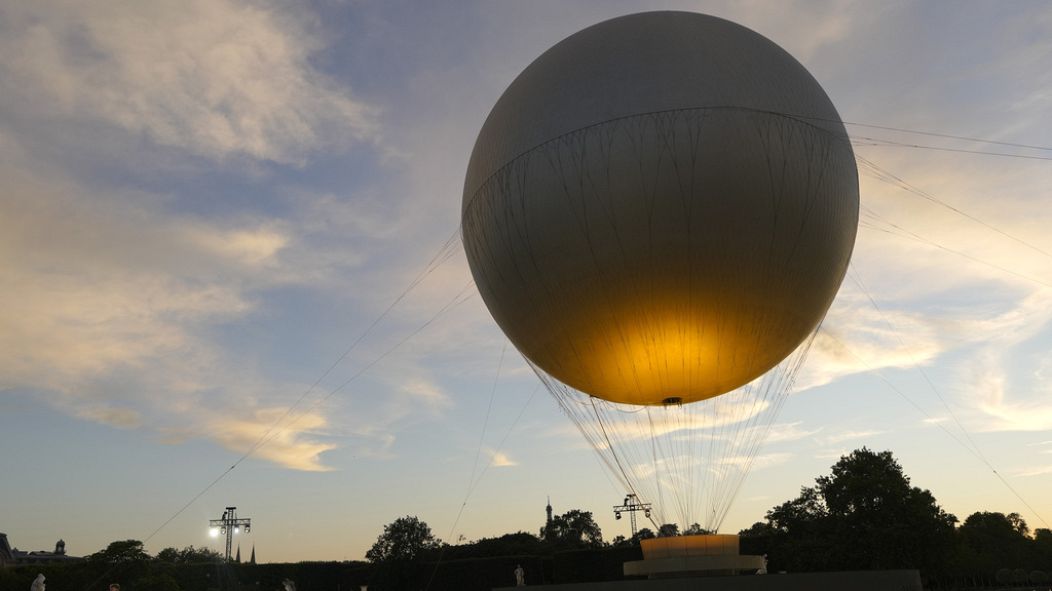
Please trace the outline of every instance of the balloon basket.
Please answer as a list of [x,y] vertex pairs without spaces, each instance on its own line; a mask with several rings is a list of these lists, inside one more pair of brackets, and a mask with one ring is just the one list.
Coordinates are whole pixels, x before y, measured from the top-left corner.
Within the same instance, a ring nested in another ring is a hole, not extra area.
[[640,540],[644,559],[640,561],[631,561],[624,563],[624,576],[659,578],[731,575],[753,573],[765,567],[763,556],[740,555],[739,537],[735,535],[711,534],[707,535],[674,536]]

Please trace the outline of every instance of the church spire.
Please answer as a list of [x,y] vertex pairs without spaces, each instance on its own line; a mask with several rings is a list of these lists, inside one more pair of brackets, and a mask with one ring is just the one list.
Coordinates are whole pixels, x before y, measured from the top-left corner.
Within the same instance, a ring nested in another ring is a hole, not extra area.
[[252,564],[256,564],[256,558],[254,544],[253,544],[251,553],[250,562]]

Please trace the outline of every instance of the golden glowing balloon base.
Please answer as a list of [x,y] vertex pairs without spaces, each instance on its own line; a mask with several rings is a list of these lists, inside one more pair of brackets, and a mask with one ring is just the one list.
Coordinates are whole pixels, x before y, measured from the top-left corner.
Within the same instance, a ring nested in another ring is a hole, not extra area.
[[739,537],[735,535],[711,534],[654,538],[641,540],[644,560],[625,562],[624,567],[624,576],[645,576],[652,579],[679,577],[733,575],[741,573],[751,573],[765,567],[762,556],[739,555]]

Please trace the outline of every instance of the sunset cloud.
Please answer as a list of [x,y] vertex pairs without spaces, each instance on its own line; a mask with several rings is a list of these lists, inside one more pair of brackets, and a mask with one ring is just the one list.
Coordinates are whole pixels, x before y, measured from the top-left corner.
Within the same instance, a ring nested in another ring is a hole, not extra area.
[[321,454],[335,448],[334,444],[315,441],[311,435],[325,428],[329,421],[323,416],[316,413],[297,414],[295,422],[281,421],[287,410],[283,408],[259,409],[248,418],[224,416],[215,418],[214,423],[208,426],[205,433],[232,451],[239,453],[245,453],[253,449],[261,439],[266,443],[255,448],[254,455],[290,469],[306,471],[328,471],[332,469],[322,463]]
[[242,155],[252,158],[299,164],[308,153],[324,145],[373,138],[377,132],[373,108],[352,98],[348,90],[315,70],[308,59],[320,47],[310,21],[295,11],[281,12],[266,4],[221,0],[77,3],[57,1],[8,4],[0,30],[0,71],[7,100],[21,100],[38,115],[103,122],[134,134],[141,134],[160,145],[173,147],[211,158]]
[[517,466],[519,464],[510,458],[507,454],[499,451],[490,451],[491,461],[491,466],[496,468]]
[[873,429],[868,430],[846,431],[837,433],[833,433],[825,435],[819,438],[820,442],[826,445],[835,445],[843,442],[870,438],[874,436],[886,433],[886,431]]

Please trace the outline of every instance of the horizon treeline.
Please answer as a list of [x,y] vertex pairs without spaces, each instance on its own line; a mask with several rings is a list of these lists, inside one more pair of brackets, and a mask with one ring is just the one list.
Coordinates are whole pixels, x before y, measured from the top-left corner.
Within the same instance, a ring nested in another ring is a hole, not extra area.
[[[607,542],[589,510],[571,509],[542,524],[536,534],[520,531],[453,545],[438,540],[424,521],[408,514],[389,523],[366,554],[367,561],[252,564],[226,562],[221,554],[205,548],[164,548],[155,557],[147,554],[138,540],[118,541],[74,564],[15,565],[0,569],[0,591],[25,591],[39,572],[44,574],[52,591],[97,591],[110,582],[120,582],[122,591],[221,591],[226,589],[280,591],[288,579],[301,589],[330,588],[409,589],[424,583],[432,589],[482,589],[514,585],[513,570],[522,565],[529,584],[621,579],[619,567],[626,560],[641,560],[639,541],[650,537],[709,533],[698,525],[661,524],[656,531],[643,527],[631,539],[620,535]],[[769,573],[901,569],[919,569],[926,589],[970,589],[1026,583],[1046,589],[1052,569],[1052,529],[1032,529],[1018,513],[978,510],[962,520],[942,509],[930,491],[914,486],[890,451],[875,452],[863,447],[843,457],[832,466],[830,474],[817,477],[813,485],[802,487],[799,495],[771,508],[762,520],[739,532],[742,554],[767,555]]]

